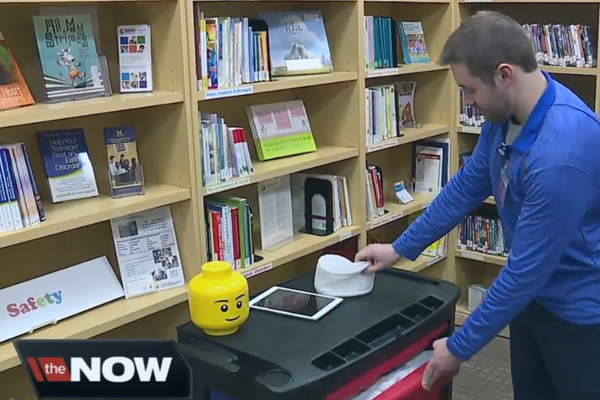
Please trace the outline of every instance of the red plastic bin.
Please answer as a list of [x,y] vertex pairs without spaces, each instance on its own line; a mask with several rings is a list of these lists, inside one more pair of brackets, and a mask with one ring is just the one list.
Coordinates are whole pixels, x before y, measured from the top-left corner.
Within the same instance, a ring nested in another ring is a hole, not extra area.
[[426,363],[406,377],[389,388],[384,392],[372,400],[451,400],[446,398],[446,392],[445,388],[448,383],[448,380],[439,379],[429,391],[422,388],[421,384],[423,374],[428,363]]

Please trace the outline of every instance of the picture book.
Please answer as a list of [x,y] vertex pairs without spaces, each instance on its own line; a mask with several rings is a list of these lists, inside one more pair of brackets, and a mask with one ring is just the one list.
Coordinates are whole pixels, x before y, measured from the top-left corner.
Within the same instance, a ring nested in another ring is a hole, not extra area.
[[425,40],[425,36],[422,25],[420,21],[413,22],[409,21],[398,21],[398,28],[405,64],[414,64],[431,63],[430,58]]
[[108,173],[110,177],[113,196],[117,197],[134,194],[140,194],[144,192],[141,170],[137,151],[136,134],[135,127],[131,126],[119,126],[115,127],[104,127],[104,134],[107,153],[107,165]]
[[409,82],[400,82],[395,84],[396,100],[396,106],[397,126],[401,128],[409,128],[417,126],[415,115],[414,105],[416,85],[416,81],[411,81]]
[[8,109],[31,105],[36,103],[12,53],[1,32],[0,33],[0,111]]
[[38,132],[37,136],[38,146],[44,164],[52,201],[52,203],[98,196],[98,189],[83,129],[66,129]]
[[117,28],[119,45],[120,93],[137,92],[151,92],[153,89],[152,64],[151,47],[151,32],[150,25],[146,24],[138,25],[122,25]]
[[56,102],[102,96],[106,95],[110,85],[106,70],[106,60],[98,54],[90,15],[57,15],[55,16],[33,16],[34,28],[44,81],[46,100],[50,102]]
[[308,11],[306,12],[281,12],[259,13],[258,17],[266,21],[269,27],[269,49],[272,66],[272,77],[290,75],[311,74],[332,72],[334,68],[323,17],[320,11]]
[[316,151],[316,146],[306,110],[302,100],[249,106],[246,110],[259,160],[263,161],[287,156]]

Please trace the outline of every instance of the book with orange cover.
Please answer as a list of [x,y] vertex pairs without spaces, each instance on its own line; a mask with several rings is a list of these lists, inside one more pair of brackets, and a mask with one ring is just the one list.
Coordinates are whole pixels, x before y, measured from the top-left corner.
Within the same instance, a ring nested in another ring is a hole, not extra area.
[[35,104],[35,101],[24,78],[21,73],[16,61],[5,40],[0,31],[0,110],[4,110],[26,106]]

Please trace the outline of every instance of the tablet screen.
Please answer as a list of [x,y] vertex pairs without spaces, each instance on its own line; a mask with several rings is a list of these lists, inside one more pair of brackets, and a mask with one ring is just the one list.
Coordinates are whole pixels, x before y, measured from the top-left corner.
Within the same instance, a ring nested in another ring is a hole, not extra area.
[[255,303],[255,306],[265,308],[283,311],[304,316],[313,316],[329,304],[335,300],[314,294],[308,294],[295,292],[282,289],[277,289],[266,297]]

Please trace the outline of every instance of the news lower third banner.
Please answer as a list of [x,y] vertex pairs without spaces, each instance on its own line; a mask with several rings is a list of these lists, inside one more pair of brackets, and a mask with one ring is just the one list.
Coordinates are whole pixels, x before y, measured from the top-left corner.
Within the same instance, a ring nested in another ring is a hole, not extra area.
[[175,342],[170,340],[28,340],[14,340],[14,345],[39,399],[63,398],[92,399],[104,398],[119,399],[192,399],[192,369]]

